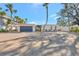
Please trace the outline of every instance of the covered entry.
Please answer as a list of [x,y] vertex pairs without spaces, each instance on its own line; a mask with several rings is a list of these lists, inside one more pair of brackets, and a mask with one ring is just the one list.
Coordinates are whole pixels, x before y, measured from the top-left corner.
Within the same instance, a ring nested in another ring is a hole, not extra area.
[[32,26],[20,26],[20,32],[33,32],[33,30]]

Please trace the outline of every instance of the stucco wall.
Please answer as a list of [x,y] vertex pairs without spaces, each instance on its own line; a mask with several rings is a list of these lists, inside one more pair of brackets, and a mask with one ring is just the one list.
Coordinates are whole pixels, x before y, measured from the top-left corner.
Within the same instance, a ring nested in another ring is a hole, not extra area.
[[6,22],[7,22],[8,19],[11,19],[7,16],[5,16],[1,17],[0,15],[0,28],[3,28],[4,27]]
[[[66,25],[65,27],[54,25],[46,25],[45,28],[45,30],[52,31],[56,30],[57,31],[69,31],[69,29]],[[45,25],[42,25],[42,31],[44,26]],[[55,29],[55,27],[56,27],[56,28]]]
[[0,26],[1,28],[4,24],[3,18],[0,18]]

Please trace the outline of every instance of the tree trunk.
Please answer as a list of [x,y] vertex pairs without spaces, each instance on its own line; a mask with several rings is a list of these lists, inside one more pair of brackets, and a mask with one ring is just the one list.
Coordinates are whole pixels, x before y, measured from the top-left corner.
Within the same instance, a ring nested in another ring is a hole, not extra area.
[[46,22],[43,28],[43,31],[45,31],[45,27],[46,27],[48,20],[48,7],[46,7]]
[[70,30],[70,24],[69,15],[68,17],[68,22],[69,32]]
[[[13,23],[11,21],[11,27],[9,31],[12,32],[12,27]],[[11,13],[11,18],[13,22],[12,12]]]

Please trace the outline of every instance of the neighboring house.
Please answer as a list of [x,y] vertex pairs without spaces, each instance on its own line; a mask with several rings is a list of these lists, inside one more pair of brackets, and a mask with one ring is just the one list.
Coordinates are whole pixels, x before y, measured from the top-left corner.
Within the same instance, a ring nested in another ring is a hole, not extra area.
[[[45,26],[45,31],[49,32],[54,31],[69,31],[69,28],[67,26],[63,27],[61,26],[48,24],[48,25]],[[44,26],[45,25],[42,25],[42,31]]]
[[0,28],[5,28],[6,25],[5,24],[9,18],[10,20],[11,18],[7,16],[0,16]]
[[53,25],[50,24],[46,25],[47,26],[43,25],[42,26],[42,32],[44,27],[45,26],[45,29],[43,30],[48,32],[51,31],[55,31],[55,29],[56,25]]

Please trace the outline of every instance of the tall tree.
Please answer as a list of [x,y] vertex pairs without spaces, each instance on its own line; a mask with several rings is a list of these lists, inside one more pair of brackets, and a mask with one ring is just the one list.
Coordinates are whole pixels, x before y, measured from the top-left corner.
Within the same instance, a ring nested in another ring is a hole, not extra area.
[[57,25],[61,26],[65,27],[63,26],[67,26],[67,20],[60,17],[60,18],[57,19]]
[[64,7],[66,15],[64,16],[67,16],[68,22],[68,26],[70,31],[70,23],[69,12],[69,5],[70,4],[66,3],[65,2]]
[[76,3],[67,3],[69,4],[64,4],[64,10],[67,12],[64,12],[68,15],[64,18],[68,18],[68,20],[70,25],[74,23],[79,25],[79,3],[74,4]]
[[3,25],[4,24],[6,23],[3,23],[5,21],[2,19],[4,15],[5,17],[6,13],[4,11],[0,11],[0,16],[1,20],[0,21],[2,21]]
[[13,20],[13,13],[16,13],[18,11],[13,9],[13,5],[9,3],[8,4],[4,5],[8,8],[5,10],[10,12],[10,16]]
[[0,16],[3,16],[7,14],[3,11],[0,11]]
[[[69,5],[71,4],[67,3],[63,3],[64,7],[64,8],[60,10],[58,14],[59,14],[60,17],[58,17],[64,20],[64,21],[67,20],[66,22],[69,28],[70,31],[70,10],[71,10]],[[61,21],[62,21],[62,20],[61,19]]]
[[15,19],[17,23],[19,23],[20,17],[19,16],[15,16]]
[[1,6],[0,9],[1,10],[2,10]]
[[27,20],[29,19],[25,18],[25,22],[29,21]]
[[16,22],[19,24],[24,24],[25,23],[24,19],[20,18],[19,16],[15,16]]
[[46,11],[46,20],[43,30],[45,30],[45,26],[47,25],[48,19],[48,3],[44,3],[43,6],[45,7]]

